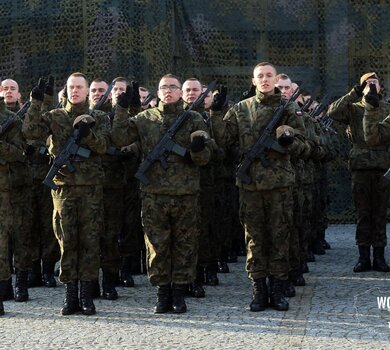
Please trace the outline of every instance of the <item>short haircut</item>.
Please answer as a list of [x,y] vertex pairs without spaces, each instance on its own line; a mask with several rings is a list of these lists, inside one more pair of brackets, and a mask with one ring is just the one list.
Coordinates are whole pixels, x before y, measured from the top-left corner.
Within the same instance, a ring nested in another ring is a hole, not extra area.
[[128,84],[128,80],[124,77],[121,76],[117,77],[113,80],[114,84],[118,82],[123,82],[127,85]]
[[254,70],[258,67],[269,66],[273,67],[275,71],[276,72],[277,72],[276,67],[272,64],[268,62],[261,62],[257,64],[254,68]]
[[149,93],[149,89],[145,88],[147,87],[140,86],[139,89],[140,91],[147,92]]
[[284,73],[281,73],[276,76],[276,77],[279,81],[279,79],[282,80],[291,80],[291,79],[288,75]]
[[99,78],[94,79],[91,83],[91,84],[94,83],[99,83],[103,82],[107,84],[108,85],[106,81],[99,77]]
[[159,80],[161,81],[162,79],[169,78],[177,80],[179,84],[180,89],[182,85],[180,78],[177,76],[173,74],[169,73],[165,75]]
[[86,75],[80,72],[75,72],[71,74],[68,78],[68,79],[72,77],[79,77],[84,78],[84,79],[86,83],[87,87],[89,87],[89,83],[87,78]]

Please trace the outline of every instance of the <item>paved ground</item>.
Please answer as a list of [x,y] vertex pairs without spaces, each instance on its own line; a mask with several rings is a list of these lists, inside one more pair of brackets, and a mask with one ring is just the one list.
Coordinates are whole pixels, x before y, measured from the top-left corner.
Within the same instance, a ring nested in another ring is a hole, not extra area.
[[307,286],[297,289],[297,296],[290,299],[290,311],[278,312],[270,309],[259,313],[252,313],[248,311],[251,294],[250,285],[244,270],[244,258],[240,258],[238,263],[230,265],[232,273],[219,276],[222,285],[215,287],[207,287],[207,298],[202,300],[187,299],[188,313],[181,315],[166,314],[157,316],[152,313],[152,307],[155,301],[155,290],[149,286],[145,276],[136,276],[136,287],[130,289],[118,288],[121,298],[114,302],[99,300],[95,302],[98,312],[95,316],[76,315],[65,317],[59,315],[64,292],[62,285],[54,289],[36,288],[30,290],[30,301],[26,303],[5,302],[6,316],[0,318],[0,349],[148,349],[353,349],[390,349],[390,311],[378,309],[377,297],[390,297],[390,274],[374,272],[359,274],[353,274],[352,269],[357,257],[354,241],[354,225],[338,225],[328,228],[327,238],[333,248],[323,256],[317,256],[317,262],[309,265],[311,272],[306,274]]

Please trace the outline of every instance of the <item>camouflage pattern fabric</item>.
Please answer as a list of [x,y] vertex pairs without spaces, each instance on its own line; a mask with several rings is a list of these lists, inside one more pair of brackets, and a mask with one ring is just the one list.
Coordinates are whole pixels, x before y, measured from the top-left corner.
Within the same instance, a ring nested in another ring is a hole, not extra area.
[[[10,201],[10,192],[2,190],[0,192],[0,214],[2,219],[0,223],[0,281],[9,280],[7,279],[11,276],[10,272],[9,259],[9,237],[10,231],[12,224],[12,219]],[[1,178],[5,174],[1,173]]]
[[379,145],[390,145],[390,108],[389,103],[381,102],[379,107],[375,108],[366,102],[365,106],[365,110],[364,114],[363,123],[364,138],[367,144],[374,146]]
[[254,191],[240,190],[240,217],[245,229],[245,237],[247,248],[247,257],[246,268],[249,278],[256,279],[270,275],[282,280],[286,280],[288,276],[289,266],[289,237],[293,223],[292,211],[293,203],[292,192],[290,188],[281,188],[270,191]]
[[61,251],[60,272],[59,278],[62,283],[68,283],[75,280],[90,281],[95,281],[98,277],[98,272],[100,265],[100,243],[101,231],[103,227],[102,185],[94,185],[92,186],[61,186],[56,190],[52,190],[53,203],[54,207],[53,216],[53,223],[54,231],[60,246]]
[[147,266],[149,279],[152,285],[165,285],[170,283],[181,284],[187,284],[193,282],[195,275],[197,260],[199,233],[199,197],[197,194],[173,196],[149,193],[144,193],[142,200],[142,221],[145,233],[145,238],[147,250]]

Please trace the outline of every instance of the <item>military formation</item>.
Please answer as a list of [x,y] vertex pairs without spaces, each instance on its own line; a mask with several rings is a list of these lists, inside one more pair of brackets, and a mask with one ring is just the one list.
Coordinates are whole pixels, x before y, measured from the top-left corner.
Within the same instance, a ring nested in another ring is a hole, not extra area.
[[[205,285],[219,285],[218,273],[229,273],[228,263],[237,262],[237,255],[246,255],[246,268],[253,290],[249,311],[258,312],[270,307],[285,312],[297,286],[305,286],[304,274],[309,272],[308,263],[331,246],[325,241],[327,197],[327,168],[338,152],[338,133],[345,127],[352,145],[349,166],[352,176],[352,190],[357,216],[356,239],[360,258],[352,271],[390,271],[383,254],[386,244],[386,213],[390,182],[383,176],[390,166],[388,148],[390,137],[389,117],[390,105],[383,100],[378,76],[374,73],[365,73],[351,91],[330,105],[317,103],[284,73],[278,74],[274,65],[263,61],[254,67],[251,86],[237,103],[229,103],[227,86],[217,86],[215,81],[207,85],[196,78],[181,79],[173,74],[166,74],[159,80],[156,97],[147,88],[120,76],[109,82],[97,77],[90,84],[84,73],[72,72],[58,96],[59,103],[54,106],[55,84],[53,77],[41,78],[31,92],[29,100],[22,106],[18,83],[11,79],[2,80],[0,94],[1,151],[0,209],[2,216],[0,227],[0,315],[5,314],[3,301],[13,299],[17,302],[29,301],[28,289],[39,286],[56,287],[55,266],[59,259],[59,281],[66,286],[61,315],[69,315],[79,312],[89,316],[97,313],[93,299],[100,297],[111,301],[118,298],[117,286],[134,287],[133,273],[147,273],[150,283],[158,289],[154,313],[183,313],[187,312],[186,297],[206,298]],[[11,273],[16,275],[14,288]],[[370,247],[374,250],[371,264]]]

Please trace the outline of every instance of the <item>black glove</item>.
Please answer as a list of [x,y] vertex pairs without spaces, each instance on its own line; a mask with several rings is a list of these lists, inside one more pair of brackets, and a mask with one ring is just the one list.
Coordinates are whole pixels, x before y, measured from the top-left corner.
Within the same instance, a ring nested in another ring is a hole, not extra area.
[[137,81],[133,81],[131,82],[132,92],[130,101],[129,106],[135,108],[140,108],[141,106],[140,96],[139,91],[139,82]]
[[243,92],[241,97],[240,100],[241,101],[254,96],[256,95],[256,86],[252,84],[250,88],[249,89],[249,90]]
[[281,146],[286,147],[292,144],[294,140],[294,137],[290,135],[282,135],[278,138],[278,142]]
[[132,87],[128,85],[127,84],[126,91],[119,95],[118,97],[117,104],[122,107],[124,108],[128,108],[130,104],[132,96]]
[[32,156],[30,155],[34,154],[35,150],[35,147],[31,145],[28,145],[24,151],[24,155],[27,156]]
[[364,98],[366,102],[374,107],[379,107],[379,102],[380,98],[377,92],[375,84],[370,84],[369,86],[370,90],[369,91],[365,96]]
[[45,81],[43,78],[40,78],[37,86],[34,87],[31,92],[31,97],[37,100],[42,101],[44,100]]
[[90,123],[82,121],[76,125],[75,128],[79,130],[79,139],[81,139],[87,137],[90,133],[91,132],[90,127]]
[[357,84],[354,87],[354,89],[356,93],[359,97],[362,97],[363,95],[363,91],[367,84],[367,83],[365,80],[361,85]]
[[214,111],[222,111],[225,106],[226,106],[227,102],[227,88],[223,85],[221,85],[217,93],[214,95],[212,104],[211,105],[211,110]]
[[54,77],[50,76],[49,77],[44,90],[44,93],[50,96],[53,96],[54,94]]
[[205,140],[204,136],[194,136],[190,146],[191,153],[192,152],[196,153],[202,151],[205,147]]

